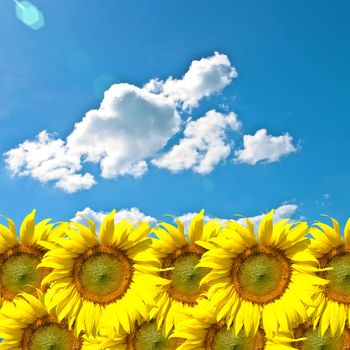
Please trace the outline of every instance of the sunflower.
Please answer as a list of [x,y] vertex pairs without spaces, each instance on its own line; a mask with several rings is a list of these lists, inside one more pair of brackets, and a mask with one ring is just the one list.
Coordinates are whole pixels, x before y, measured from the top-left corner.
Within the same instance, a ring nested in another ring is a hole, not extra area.
[[276,350],[288,350],[293,349],[288,343],[288,341],[280,342],[276,342],[267,338],[263,329],[259,327],[257,332],[246,335],[242,330],[236,336],[232,329],[227,326],[224,320],[217,321],[215,313],[215,309],[205,298],[198,301],[198,307],[192,310],[190,314],[184,316],[184,320],[177,324],[174,333],[170,336],[176,339],[186,339],[178,348],[178,350],[229,350],[233,349]]
[[[305,350],[316,350],[320,349],[335,350],[350,350],[350,329],[347,327],[344,328],[342,332],[337,335],[332,335],[329,329],[321,336],[319,327],[315,328],[312,321],[310,320],[301,324],[297,327],[293,329],[293,335],[294,339],[292,344],[293,348]],[[299,341],[295,341],[299,338]]]
[[108,350],[173,350],[178,349],[181,344],[186,340],[184,339],[172,337],[173,329],[167,336],[164,327],[158,328],[155,320],[145,320],[140,322],[139,322],[133,327],[129,333],[125,332],[115,335],[114,337],[102,330],[101,333],[106,338],[101,344],[101,349]]
[[210,237],[214,237],[217,233],[221,225],[218,224],[218,220],[212,220],[204,224],[203,221],[204,210],[194,216],[189,226],[188,233],[188,237],[186,237],[183,223],[180,219],[176,218],[177,227],[167,223],[163,222],[153,231],[158,239],[153,239],[153,245],[154,255],[161,261],[163,270],[160,275],[171,283],[164,286],[162,293],[159,294],[155,301],[156,307],[151,310],[151,317],[156,317],[159,328],[164,323],[165,332],[167,335],[176,323],[178,315],[196,306],[198,300],[206,290],[206,285],[200,286],[200,281],[207,273],[209,269],[196,267],[206,249],[196,244],[200,241],[207,241]]
[[13,301],[16,296],[21,292],[36,293],[36,288],[39,288],[43,277],[48,273],[47,269],[36,270],[37,266],[41,260],[46,250],[40,243],[48,241],[51,237],[60,236],[60,230],[59,226],[53,230],[53,224],[49,224],[50,219],[44,220],[34,225],[35,209],[30,214],[25,217],[20,228],[19,239],[16,234],[16,228],[14,222],[7,217],[8,227],[0,224],[0,307],[5,304]]
[[330,282],[322,288],[322,292],[315,297],[316,308],[310,308],[310,315],[312,315],[315,325],[320,323],[320,331],[322,336],[329,327],[332,335],[338,334],[342,333],[346,324],[350,328],[350,219],[347,221],[344,232],[344,237],[341,235],[339,222],[331,218],[333,227],[323,223],[318,222],[310,229],[310,233],[314,238],[309,248],[310,250],[318,260],[321,267],[325,270],[318,274]]
[[1,345],[1,349],[16,350],[20,349],[25,350],[42,350],[46,349],[69,350],[96,350],[100,349],[98,342],[91,346],[92,341],[88,347],[84,336],[75,336],[65,320],[59,321],[55,314],[49,313],[45,304],[45,297],[41,291],[37,289],[37,297],[27,293],[20,293],[12,304],[8,304],[1,310],[0,317],[0,335],[3,339]]
[[127,219],[115,224],[114,219],[115,213],[114,209],[102,222],[100,230],[100,237],[96,236],[94,223],[88,218],[89,227],[75,222],[65,231],[66,238],[53,238],[55,245],[46,254],[39,266],[43,267],[52,268],[52,272],[41,282],[51,284],[47,292],[49,310],[55,309],[59,320],[67,318],[70,326],[74,323],[74,330],[76,335],[83,331],[90,335],[97,335],[102,320],[106,327],[119,333],[120,330],[130,331],[132,324],[141,317],[147,319],[149,315],[147,307],[148,303],[152,303],[154,295],[162,285],[169,282],[159,277],[160,262],[151,254],[149,248],[152,239],[146,237],[151,229],[148,223],[130,224]]
[[[99,330],[99,336],[97,338],[101,345],[101,350],[176,350],[186,339],[171,337],[174,330],[173,327],[168,334],[165,330],[164,324],[157,325],[156,319],[148,319],[140,318],[135,323],[131,324],[130,331],[126,333],[123,329],[120,333],[113,332],[109,332],[108,329],[102,326]],[[152,309],[155,305],[148,305],[148,310]]]
[[307,305],[313,305],[312,295],[319,292],[319,284],[324,284],[328,282],[314,274],[318,265],[317,259],[306,249],[310,242],[305,236],[308,231],[307,223],[288,223],[288,219],[282,220],[273,225],[273,210],[264,216],[259,226],[257,239],[254,234],[254,224],[247,218],[247,228],[236,221],[229,221],[219,235],[209,241],[216,245],[203,255],[202,260],[197,266],[212,269],[200,283],[211,283],[208,293],[208,299],[216,308],[217,321],[225,318],[228,326],[233,325],[234,334],[237,335],[243,327],[246,334],[257,333],[261,319],[264,330],[270,339],[280,330],[288,330],[295,322],[300,323],[307,318]]

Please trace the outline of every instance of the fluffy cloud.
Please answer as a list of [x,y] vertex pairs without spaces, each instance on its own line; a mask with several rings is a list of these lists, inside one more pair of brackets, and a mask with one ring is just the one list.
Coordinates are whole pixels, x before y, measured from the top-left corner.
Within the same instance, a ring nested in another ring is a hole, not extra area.
[[[149,222],[150,226],[154,227],[158,224],[158,220],[152,216],[144,215],[138,208],[134,207],[129,209],[122,209],[116,212],[115,217],[115,222],[128,218],[134,223],[142,221]],[[103,211],[95,211],[87,206],[86,208],[81,211],[78,211],[75,215],[71,220],[77,222],[82,223],[86,223],[86,217],[94,221],[96,227],[96,231],[99,232],[100,227],[103,220],[108,213]],[[190,222],[197,213],[192,212],[186,213],[178,217],[184,224],[186,234],[187,233]],[[208,222],[214,218],[205,214],[204,218],[204,222]]]
[[87,161],[100,163],[102,177],[109,178],[114,178],[121,175],[131,175],[137,177],[142,176],[147,169],[146,159],[165,146],[170,137],[177,132],[180,122],[180,118],[173,104],[162,96],[151,93],[145,90],[129,84],[115,84],[107,91],[99,109],[89,111],[81,122],[75,124],[74,131],[67,137],[67,147],[86,157]]
[[[274,214],[273,221],[276,222],[286,218],[292,218],[299,209],[299,206],[296,204],[283,204],[276,208]],[[183,221],[185,228],[185,233],[188,230],[190,223],[193,218],[198,213],[190,212],[184,214],[178,217]],[[268,213],[264,213],[259,215],[248,217],[254,224],[256,228],[259,226],[261,219]],[[209,221],[214,219],[214,217],[210,215],[204,215],[204,221],[205,223]],[[236,221],[245,226],[246,226],[246,222],[244,218],[241,218]],[[224,223],[229,219],[220,218],[222,223]],[[228,220],[234,220],[233,219]]]
[[227,142],[227,130],[239,130],[241,124],[238,120],[236,115],[232,112],[227,115],[211,110],[204,116],[194,121],[190,121],[186,126],[184,132],[184,136],[177,145],[173,146],[169,152],[165,153],[156,159],[152,160],[152,163],[159,168],[165,168],[174,172],[178,172],[184,170],[191,169],[195,172],[202,174],[210,173],[219,162],[227,158],[231,151],[232,142]]
[[96,183],[93,176],[89,173],[83,174],[79,173],[82,167],[82,160],[101,164],[101,177],[110,178],[125,175],[140,177],[146,172],[148,167],[145,159],[152,156],[159,150],[163,148],[171,136],[178,131],[181,121],[173,103],[162,96],[154,94],[129,84],[115,84],[106,92],[99,109],[89,111],[81,121],[75,124],[74,129],[65,141],[58,139],[44,131],[39,134],[34,141],[27,140],[18,146],[5,153],[5,160],[9,169],[13,174],[21,176],[30,176],[42,182],[55,181],[55,186],[69,193],[75,192],[81,189],[88,189]]
[[[192,220],[198,213],[190,212],[189,212],[177,217],[183,222],[186,235],[187,235],[188,231],[188,229]],[[204,215],[203,219],[204,223],[214,219],[213,217],[208,215]],[[174,221],[175,223],[175,220]]]
[[[139,208],[133,207],[129,209],[122,209],[116,212],[115,217],[115,222],[118,222],[124,219],[129,218],[134,223],[142,221],[149,222],[150,226],[154,227],[158,224],[158,220],[151,216],[145,214],[140,211]],[[105,217],[108,213],[103,211],[95,211],[87,206],[83,211],[78,211],[71,220],[80,223],[85,223],[85,217],[89,218],[95,222],[97,232],[99,232],[100,225]],[[286,218],[292,218],[299,209],[298,204],[283,204],[275,209],[274,218],[274,223]],[[188,212],[177,217],[184,223],[185,231],[187,234],[191,220],[199,213],[193,212]],[[248,218],[251,220],[257,228],[261,220],[266,213],[254,216]],[[210,215],[204,215],[204,223],[214,219],[214,217]],[[237,220],[240,224],[246,225],[245,220],[242,218]],[[221,218],[222,222],[224,222],[228,219]]]
[[[153,228],[157,224],[157,220],[152,216],[148,216],[142,213],[138,208],[134,207],[129,209],[122,209],[116,212],[115,217],[115,223],[128,218],[132,223],[141,222],[139,221],[148,222]],[[75,215],[71,220],[80,223],[84,223],[86,217],[94,221],[96,227],[96,231],[99,232],[100,227],[103,220],[108,213],[101,211],[95,211],[87,206],[84,210],[78,211]]]
[[81,211],[78,211],[73,218],[69,219],[72,221],[80,223],[85,223],[85,217],[91,219],[95,224],[98,232],[101,224],[103,220],[108,213],[107,212],[99,211],[95,211],[92,209],[88,207],[87,207]]
[[149,82],[146,86],[147,89],[160,93],[175,102],[182,104],[182,108],[196,107],[199,101],[203,98],[222,91],[226,86],[230,84],[233,78],[237,77],[237,72],[230,62],[226,55],[216,52],[213,56],[192,61],[192,62],[188,70],[181,79],[174,79],[173,77],[169,77],[166,81],[162,81],[154,79]]
[[[283,204],[275,209],[273,220],[275,222],[277,222],[281,220],[287,218],[291,218],[298,211],[299,207],[297,204]],[[267,213],[266,213],[251,217],[248,218],[255,224],[255,227],[258,227],[259,224],[262,219]],[[236,220],[240,223],[245,225],[245,221],[242,217],[242,219]]]
[[285,156],[291,153],[296,152],[297,148],[293,144],[293,138],[288,133],[278,136],[274,136],[267,134],[267,129],[260,129],[253,135],[244,135],[243,140],[243,149],[235,151],[235,161],[241,163],[245,163],[253,165],[260,161],[264,161],[268,163],[279,161],[282,156]]
[[57,181],[55,185],[56,187],[61,189],[68,193],[72,193],[76,192],[80,190],[85,190],[90,189],[94,184],[95,186],[96,182],[94,178],[94,176],[89,173],[84,173],[86,174],[68,174],[64,176]]
[[[83,171],[84,162],[97,163],[100,167],[100,175],[105,178],[114,178],[127,175],[139,178],[147,172],[149,164],[175,172],[190,170],[200,174],[208,174],[231,153],[233,142],[229,136],[229,131],[236,131],[242,126],[233,112],[225,114],[211,110],[196,120],[188,120],[178,143],[165,152],[166,146],[171,138],[179,132],[181,124],[180,113],[187,116],[190,109],[197,106],[202,98],[218,93],[228,85],[238,74],[226,55],[215,52],[213,56],[192,61],[188,70],[180,80],[170,77],[164,81],[153,79],[142,88],[126,83],[112,85],[106,92],[99,108],[88,111],[82,119],[74,125],[72,131],[64,140],[44,131],[40,132],[35,139],[25,141],[4,154],[7,167],[13,175],[29,176],[43,183],[53,182],[55,186],[69,193],[91,188],[97,182],[92,174]],[[296,151],[292,138],[288,133],[275,137],[267,134],[266,129],[261,129],[254,135],[244,135],[243,149],[235,151],[235,162],[255,165],[258,161],[276,162],[283,156]]]
[[[105,178],[115,178],[119,176],[130,175],[136,177],[142,176],[148,170],[148,161],[159,154],[172,136],[178,132],[181,124],[179,113],[184,108],[196,106],[203,97],[219,92],[232,81],[237,74],[226,56],[215,52],[213,56],[193,61],[182,79],[169,78],[164,82],[152,80],[142,88],[126,83],[112,85],[105,93],[104,98],[99,108],[88,111],[81,121],[76,123],[72,132],[64,139],[56,138],[45,131],[40,132],[35,140],[27,140],[4,154],[7,167],[13,175],[30,176],[44,183],[51,181],[59,188],[69,193],[92,187],[96,182],[92,174],[82,172],[84,161],[100,164],[101,176]],[[197,172],[204,173],[209,172],[220,160],[225,158],[230,147],[224,142],[223,125],[213,127],[220,140],[216,143],[212,141],[208,144],[203,143],[204,150],[196,148],[196,159],[192,165]],[[193,124],[188,125],[188,138],[198,143],[201,138],[194,133],[191,137],[191,129],[199,129],[204,122],[200,121],[197,126]],[[227,127],[234,122],[234,113],[225,117]],[[223,122],[218,116],[216,120]]]
[[31,141],[27,140],[21,144],[16,148],[12,149],[5,153],[5,157],[8,167],[14,175],[25,176],[30,176],[44,183],[50,181],[54,181],[57,187],[62,189],[70,193],[74,192],[79,189],[88,189],[95,184],[94,177],[88,173],[83,174],[77,173],[81,168],[80,157],[68,149],[64,141],[60,139],[55,139],[53,135],[48,134],[46,131],[42,131],[37,136],[35,140]]

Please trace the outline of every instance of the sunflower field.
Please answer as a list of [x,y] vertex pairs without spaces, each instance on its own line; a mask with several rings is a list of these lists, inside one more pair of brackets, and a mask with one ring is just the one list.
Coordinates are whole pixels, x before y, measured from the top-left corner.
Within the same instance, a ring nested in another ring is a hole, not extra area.
[[115,223],[115,210],[105,217],[98,232],[93,221],[86,217],[87,225],[75,222],[51,223],[50,219],[35,223],[35,209],[23,221],[18,232],[13,221],[7,218],[8,225],[0,225],[0,338],[0,349],[47,350],[174,350],[270,350],[299,349],[312,350],[350,350],[350,218],[343,229],[334,218],[331,225],[318,221],[310,227],[307,223],[288,220],[273,221],[274,210],[263,217],[258,226],[249,219],[204,221],[204,210],[195,215],[187,229],[180,219],[174,217],[174,224],[160,221],[154,229],[146,222],[133,223],[126,219]]

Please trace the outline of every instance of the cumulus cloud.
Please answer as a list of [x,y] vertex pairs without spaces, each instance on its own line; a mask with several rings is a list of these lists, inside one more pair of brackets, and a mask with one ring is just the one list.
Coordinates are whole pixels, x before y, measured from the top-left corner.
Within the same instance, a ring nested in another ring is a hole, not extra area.
[[[85,162],[91,162],[99,164],[101,170],[100,175],[105,178],[113,178],[126,175],[141,177],[148,169],[148,162],[163,150],[172,136],[179,132],[181,123],[179,112],[184,113],[183,108],[197,106],[201,98],[220,92],[237,74],[226,55],[216,53],[212,56],[193,61],[182,79],[169,78],[164,81],[152,80],[142,88],[126,83],[114,84],[106,92],[99,108],[88,111],[82,119],[76,123],[72,132],[64,139],[58,138],[44,131],[40,132],[34,140],[27,140],[4,154],[7,167],[13,175],[30,176],[44,183],[51,181],[59,188],[69,193],[90,188],[96,183],[94,175],[81,171]],[[221,140],[216,144],[212,141],[210,145],[203,144],[204,150],[195,150],[197,159],[193,164],[197,172],[209,172],[221,159],[225,158],[229,148],[221,136],[222,125],[215,129]],[[228,119],[234,119],[234,114],[225,118],[227,126],[231,123]]]
[[99,228],[103,220],[108,213],[103,211],[95,211],[92,209],[88,207],[87,207],[81,211],[78,211],[73,218],[69,219],[72,221],[80,223],[85,223],[87,218],[91,219],[95,224],[98,232]]
[[181,104],[183,108],[194,107],[198,106],[199,101],[203,98],[222,91],[226,86],[230,84],[233,78],[237,77],[237,71],[231,64],[227,56],[216,52],[213,56],[192,61],[192,62],[188,70],[181,79],[175,79],[171,76],[165,81],[154,79],[149,82],[145,87],[150,90],[160,93],[173,101]]
[[58,180],[55,185],[56,187],[61,189],[68,193],[73,193],[80,190],[89,189],[94,185],[96,184],[96,182],[93,176],[89,173],[84,173],[86,174],[68,174]]
[[58,139],[42,130],[33,141],[26,140],[16,148],[12,149],[5,153],[5,157],[8,167],[13,174],[21,176],[30,176],[44,183],[50,181],[54,181],[57,187],[62,189],[69,193],[77,191],[79,189],[88,189],[94,185],[95,181],[93,175],[88,173],[82,174],[78,173],[81,169],[80,156],[72,152],[66,147],[65,141]]
[[[292,218],[300,208],[297,204],[290,204],[286,203],[281,205],[275,209],[275,210],[273,219],[274,223],[286,218]],[[191,221],[197,213],[193,212],[189,212],[179,216],[179,219],[183,221],[185,228],[185,232],[187,233]],[[255,216],[248,217],[254,224],[257,229],[262,219],[267,213],[263,213]],[[204,216],[204,223],[205,223],[216,218],[208,214]],[[235,220],[246,227],[246,222],[244,218],[242,218]],[[224,218],[220,218],[220,222],[224,224],[227,220],[234,220],[234,216],[232,219]]]
[[233,142],[227,141],[227,130],[239,130],[241,124],[238,120],[236,115],[232,112],[227,115],[211,110],[202,117],[194,121],[188,122],[183,133],[184,137],[174,146],[167,152],[152,161],[154,165],[160,168],[165,168],[173,172],[191,169],[195,172],[202,174],[210,173],[220,161],[225,160],[230,154]]
[[[186,235],[187,235],[188,231],[188,229],[192,220],[198,213],[193,212],[189,212],[179,216],[178,218],[183,222]],[[204,215],[203,219],[204,223],[214,219],[215,218],[209,215]]]
[[293,138],[288,133],[278,136],[274,136],[267,134],[267,129],[260,129],[253,135],[244,135],[243,140],[243,149],[235,151],[235,161],[241,163],[245,163],[253,165],[260,161],[264,161],[268,163],[276,162],[280,160],[280,158],[289,154],[297,151],[297,147],[293,145]]
[[[143,222],[148,222],[153,228],[157,224],[157,220],[154,217],[146,215],[137,208],[133,207],[129,209],[122,209],[116,212],[115,217],[115,222],[118,222],[128,218],[132,223]],[[100,227],[103,220],[108,213],[103,211],[95,211],[87,206],[86,208],[81,211],[78,211],[75,215],[71,220],[76,222],[83,223],[86,221],[86,217],[94,221],[96,227],[96,231],[99,232]]]
[[148,166],[146,160],[164,147],[170,137],[178,131],[181,119],[172,102],[160,95],[153,94],[130,84],[115,84],[106,92],[99,109],[89,111],[81,121],[75,124],[74,128],[65,141],[43,131],[39,133],[35,140],[27,140],[18,146],[5,153],[5,160],[9,169],[14,175],[25,176],[30,176],[42,182],[54,181],[56,187],[70,193],[83,189],[88,189],[96,183],[93,175],[88,173],[82,174],[81,172],[83,162],[92,162],[100,164],[101,176],[105,178],[113,178],[124,175],[140,177],[147,171]]
[[[124,209],[118,210],[115,215],[115,222],[118,222],[127,218],[129,218],[132,223],[143,222],[148,222],[152,228],[158,224],[158,221],[155,217],[147,215],[140,211],[140,209],[136,207]],[[86,217],[94,221],[96,227],[96,231],[99,232],[100,226],[103,220],[108,213],[103,211],[96,211],[88,207],[77,212],[71,221],[82,223],[86,223]],[[276,208],[274,215],[274,222],[277,222],[283,219],[293,217],[299,209],[298,204],[290,204],[286,203]],[[198,214],[197,212],[188,212],[178,216],[178,217],[184,224],[186,234],[187,234],[190,223],[194,216]],[[257,228],[264,215],[268,213],[263,213],[249,218],[255,225],[256,229]],[[216,218],[215,217],[207,213],[204,217],[204,223],[205,223]],[[245,220],[241,218],[236,221],[246,226]],[[229,218],[220,218],[222,223],[226,222]]]
[[102,177],[109,178],[114,178],[121,175],[131,175],[140,178],[147,170],[146,159],[165,146],[170,137],[177,132],[180,124],[180,118],[173,104],[162,96],[151,93],[145,90],[129,84],[115,84],[107,91],[99,109],[89,111],[81,122],[75,124],[74,131],[67,137],[67,146],[86,158],[86,161],[96,162],[100,163]]
[[[287,218],[291,218],[298,211],[299,207],[297,204],[283,204],[275,209],[273,219],[274,222],[277,222],[281,220]],[[262,214],[250,217],[249,218],[255,225],[255,227],[258,227],[262,219],[267,213]],[[236,220],[240,223],[245,225],[245,220],[242,218],[238,220]]]
[[[226,55],[215,52],[213,56],[192,61],[186,73],[179,79],[170,77],[164,81],[153,79],[141,88],[127,83],[113,84],[105,93],[99,108],[88,111],[82,119],[75,124],[73,130],[64,138],[59,138],[43,130],[33,140],[27,140],[4,153],[5,162],[12,175],[29,176],[43,183],[53,182],[54,186],[68,193],[91,188],[97,182],[92,174],[83,170],[84,164],[90,162],[98,164],[100,168],[100,176],[104,178],[114,178],[125,176],[141,177],[147,172],[150,164],[176,172],[190,170],[200,174],[208,174],[221,162],[227,159],[232,150],[233,142],[228,132],[239,130],[241,124],[233,112],[220,113],[212,109],[196,120],[189,119],[182,128],[180,114],[184,116],[204,98],[220,92],[238,75]],[[235,162],[255,165],[258,161],[276,162],[283,156],[296,151],[292,137],[287,133],[276,137],[267,134],[266,129],[261,129],[254,135],[244,135],[243,149],[235,151]],[[178,143],[168,150],[168,141],[182,130]]]

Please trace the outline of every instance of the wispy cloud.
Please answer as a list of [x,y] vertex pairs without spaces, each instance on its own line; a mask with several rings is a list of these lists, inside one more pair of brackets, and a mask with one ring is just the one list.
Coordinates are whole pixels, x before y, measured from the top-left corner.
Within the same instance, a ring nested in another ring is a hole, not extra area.
[[331,194],[329,193],[324,193],[322,196],[322,198],[318,200],[315,200],[315,203],[320,206],[323,207],[327,206],[327,205],[331,204]]

